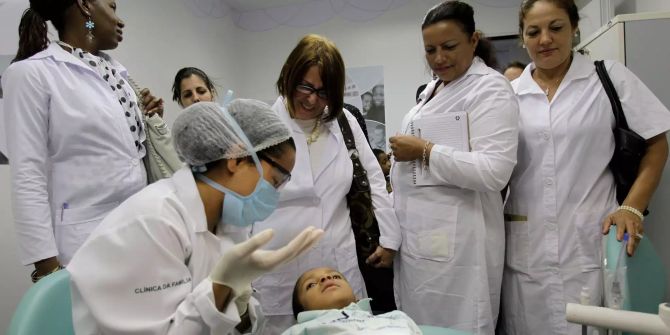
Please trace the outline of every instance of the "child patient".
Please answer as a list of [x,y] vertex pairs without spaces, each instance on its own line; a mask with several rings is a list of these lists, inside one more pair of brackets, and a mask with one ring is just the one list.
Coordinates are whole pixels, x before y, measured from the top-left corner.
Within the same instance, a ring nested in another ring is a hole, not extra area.
[[370,299],[357,300],[350,285],[340,272],[330,268],[323,267],[312,269],[302,274],[297,280],[293,293],[293,313],[297,320],[297,324],[285,331],[283,335],[300,334],[362,334],[409,335],[422,334],[417,325],[404,313],[400,311],[394,311],[376,316],[371,313],[370,304]]

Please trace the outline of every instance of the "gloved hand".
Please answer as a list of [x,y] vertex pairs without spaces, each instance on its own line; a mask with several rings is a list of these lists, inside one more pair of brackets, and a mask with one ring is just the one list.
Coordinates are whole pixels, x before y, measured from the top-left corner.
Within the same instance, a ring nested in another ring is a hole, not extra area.
[[308,227],[285,246],[277,250],[257,250],[273,238],[273,229],[268,229],[242,243],[236,245],[223,255],[210,274],[210,280],[215,283],[229,287],[232,292],[232,301],[236,301],[250,289],[251,282],[263,274],[272,270],[279,265],[293,259],[308,249],[318,241],[323,234],[323,230],[312,227]]
[[233,298],[235,300],[233,300],[236,305],[239,315],[243,315],[247,310],[248,304],[251,297],[253,291],[252,290],[251,286],[248,286],[244,291],[240,293],[237,297]]

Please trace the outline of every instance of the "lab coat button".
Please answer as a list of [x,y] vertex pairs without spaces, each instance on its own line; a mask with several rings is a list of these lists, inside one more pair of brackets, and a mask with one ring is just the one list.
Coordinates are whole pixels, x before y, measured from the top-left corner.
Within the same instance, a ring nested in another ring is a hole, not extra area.
[[137,166],[139,164],[139,160],[135,158],[134,157],[131,161],[131,162],[133,166]]
[[546,226],[547,230],[550,231],[556,231],[556,227],[557,228],[555,224],[551,223],[547,223]]
[[549,140],[550,139],[550,135],[546,132],[544,132],[543,131],[542,136],[545,140]]
[[550,178],[546,178],[545,180],[545,184],[547,185],[551,185],[553,184],[553,180]]

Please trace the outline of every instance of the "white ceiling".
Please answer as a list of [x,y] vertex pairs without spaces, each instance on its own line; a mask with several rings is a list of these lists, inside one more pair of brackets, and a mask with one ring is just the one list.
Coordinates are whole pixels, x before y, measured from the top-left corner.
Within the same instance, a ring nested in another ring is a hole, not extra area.
[[281,7],[289,5],[311,2],[313,0],[221,0],[226,3],[231,7],[239,11],[251,11],[260,9],[264,9]]

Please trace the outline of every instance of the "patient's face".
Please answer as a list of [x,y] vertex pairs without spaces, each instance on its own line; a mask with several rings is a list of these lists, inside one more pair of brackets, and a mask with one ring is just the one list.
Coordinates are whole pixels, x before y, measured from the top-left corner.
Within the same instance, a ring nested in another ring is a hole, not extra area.
[[311,310],[336,309],[345,307],[356,300],[353,290],[342,274],[331,268],[324,267],[310,270],[302,275],[298,285],[299,289],[298,296],[299,301],[306,311]]

